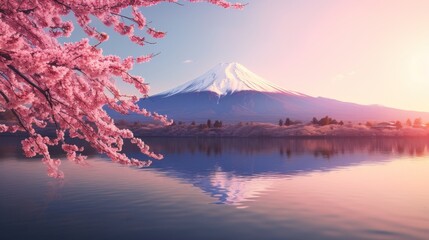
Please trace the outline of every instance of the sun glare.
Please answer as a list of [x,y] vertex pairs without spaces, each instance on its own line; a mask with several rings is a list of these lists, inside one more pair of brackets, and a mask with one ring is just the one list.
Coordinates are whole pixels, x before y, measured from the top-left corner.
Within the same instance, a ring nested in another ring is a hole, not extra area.
[[429,46],[426,47],[417,51],[413,54],[409,60],[408,65],[409,79],[406,80],[412,84],[416,84],[425,86],[429,86]]

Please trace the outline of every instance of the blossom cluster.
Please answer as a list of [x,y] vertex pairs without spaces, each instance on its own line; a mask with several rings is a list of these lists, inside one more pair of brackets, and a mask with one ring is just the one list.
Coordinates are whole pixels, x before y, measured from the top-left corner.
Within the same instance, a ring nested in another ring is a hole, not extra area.
[[[108,40],[109,36],[91,25],[91,18],[96,18],[109,27],[140,45],[147,43],[146,38],[162,38],[166,34],[148,26],[148,22],[139,9],[163,2],[177,2],[177,0],[44,0],[32,1],[10,0],[0,2],[0,111],[11,111],[16,118],[15,122],[0,125],[0,132],[27,132],[28,138],[22,141],[22,148],[27,157],[41,156],[48,169],[49,176],[62,178],[63,174],[59,168],[61,161],[51,157],[49,150],[51,146],[60,145],[68,159],[82,164],[86,157],[81,154],[83,148],[66,142],[68,138],[77,138],[87,141],[95,149],[119,163],[141,167],[150,165],[150,161],[142,161],[130,158],[121,151],[126,139],[140,148],[141,152],[154,159],[162,159],[162,155],[151,152],[149,147],[141,140],[135,137],[130,130],[118,128],[111,117],[105,111],[106,106],[123,114],[136,113],[154,118],[165,124],[171,124],[165,116],[142,109],[137,105],[138,97],[122,94],[111,79],[118,78],[133,85],[144,96],[148,96],[149,88],[143,78],[129,73],[135,63],[149,62],[153,55],[123,58],[112,55],[104,55],[98,44],[93,47],[88,38],[96,39],[101,43]],[[88,37],[76,42],[62,44],[57,38],[70,36],[74,28],[73,22],[63,20],[66,15],[74,16],[78,25],[84,30]],[[241,4],[231,4],[221,0],[207,0],[207,2],[224,7],[241,8]],[[43,136],[41,129],[51,125],[56,127],[56,137]],[[131,8],[131,16],[125,16],[122,11],[127,8]]]

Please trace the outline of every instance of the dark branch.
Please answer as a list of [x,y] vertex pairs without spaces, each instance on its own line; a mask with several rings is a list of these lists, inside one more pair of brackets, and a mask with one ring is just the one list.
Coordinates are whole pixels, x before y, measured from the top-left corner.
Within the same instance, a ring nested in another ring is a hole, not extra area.
[[[58,128],[58,125],[54,115],[54,111],[53,106],[52,97],[50,93],[49,89],[45,90],[40,87],[33,82],[12,65],[10,64],[6,66],[12,70],[12,71],[23,79],[29,84],[38,90],[46,99],[52,110],[52,118],[57,128]],[[9,54],[3,53],[0,52],[0,56],[1,56],[7,60],[12,60]]]
[[59,0],[54,0],[54,2],[56,2],[58,4],[63,6],[67,9],[71,9],[71,7],[62,2],[58,1]]
[[0,52],[0,56],[7,60],[12,60],[11,56],[9,54],[2,52]]
[[35,88],[39,91],[44,95],[46,96],[45,91],[34,83],[28,78],[12,65],[8,64],[10,65],[7,65],[8,68],[12,70],[12,71],[23,79],[29,84]]
[[133,18],[129,17],[119,14],[111,12],[112,15],[115,15],[129,20],[133,22],[137,23]]
[[21,9],[23,10],[19,9],[16,11],[21,12],[28,15],[29,14],[35,10],[37,8],[33,8],[31,9]]
[[[15,109],[11,109],[11,110],[13,114],[16,118],[18,121],[20,125],[26,132],[30,134],[30,131],[26,128],[21,119],[19,115],[16,111]],[[6,103],[9,103],[10,101],[6,94],[2,91],[0,89],[0,95],[5,99]]]

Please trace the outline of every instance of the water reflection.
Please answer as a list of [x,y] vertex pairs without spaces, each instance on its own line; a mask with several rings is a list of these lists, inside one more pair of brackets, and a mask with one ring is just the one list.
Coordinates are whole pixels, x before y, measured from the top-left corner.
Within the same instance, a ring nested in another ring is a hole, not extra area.
[[[143,236],[149,239],[425,239],[429,234],[429,194],[427,190],[429,162],[429,139],[193,139],[147,138],[145,142],[166,156],[164,160],[154,162],[153,166],[141,170],[113,164],[107,159],[90,151],[89,166],[82,167],[65,160],[62,166],[67,178],[60,182],[44,175],[44,166],[36,159],[22,158],[18,138],[0,138],[0,223],[3,239],[139,239]],[[125,150],[130,154],[145,159],[130,145]]]
[[[167,154],[198,154],[203,153],[207,156],[216,156],[224,153],[237,152],[241,154],[251,155],[258,154],[271,154],[276,152],[282,156],[290,158],[294,156],[311,153],[316,157],[330,158],[335,155],[359,152],[383,154],[392,154],[414,156],[425,156],[428,152],[429,138],[292,138],[288,139],[274,138],[157,138],[153,137],[144,139],[147,144],[155,151]],[[24,137],[7,136],[0,138],[0,157],[5,156],[23,157],[20,142]],[[90,155],[95,155],[98,153],[89,147],[85,142],[79,142],[75,140],[68,140],[69,143],[77,144],[85,147],[85,154]],[[138,154],[138,149],[132,145],[126,145],[123,151]],[[54,148],[51,152],[55,155],[59,156],[63,153],[60,148]]]
[[[8,158],[6,157],[11,157],[18,158],[23,160],[34,161],[30,158],[25,158],[24,154],[23,154],[21,142],[26,137],[20,136],[4,136],[0,135],[0,161]],[[90,156],[97,155],[97,151],[91,148],[86,142],[74,139],[70,139],[66,142],[72,144],[77,144],[85,148],[83,154]],[[50,147],[50,153],[52,157],[65,158],[65,154],[59,145],[54,147]]]
[[214,203],[234,205],[238,207],[246,207],[246,203],[269,191],[271,186],[285,178],[300,174],[306,174],[318,171],[328,171],[349,166],[367,163],[378,163],[403,156],[423,156],[428,155],[429,139],[402,139],[384,138],[352,139],[348,138],[340,139],[208,139],[174,139],[152,138],[146,140],[156,151],[163,152],[166,156],[166,160],[153,163],[153,168],[165,173],[167,176],[177,178],[194,185],[216,199]]
[[[246,203],[257,199],[261,194],[265,194],[276,182],[295,175],[304,174],[320,171],[330,171],[340,168],[367,163],[378,163],[403,156],[411,156],[416,157],[428,155],[429,139],[421,138],[353,138],[301,139],[215,139],[171,138],[148,138],[144,140],[156,151],[165,154],[165,160],[155,161],[151,167],[145,170],[161,172],[167,176],[192,184],[215,199],[213,203],[234,205],[238,207],[246,207]],[[21,138],[8,137],[2,139],[0,146],[0,159],[5,159],[11,155],[17,158],[24,159],[21,152],[20,145]],[[124,149],[132,157],[141,158],[142,156],[134,146],[128,144]],[[91,155],[97,154],[86,145],[86,154]],[[55,148],[52,154],[61,157],[62,152]],[[35,161],[30,158],[25,161]]]
[[374,153],[407,155],[412,156],[422,156],[427,154],[427,147],[429,142],[429,138],[292,138],[288,139],[274,138],[203,138],[199,139],[191,138],[149,138],[145,140],[153,148],[158,151],[162,151],[166,153],[176,153],[174,154],[189,153],[193,154],[200,153],[204,153],[208,156],[216,155],[220,155],[224,152],[238,152],[242,154],[263,154],[277,152],[283,156],[292,157],[292,155],[297,155],[311,153],[316,157],[320,156],[325,158],[329,158],[334,155],[341,154],[359,152]]
[[246,203],[254,200],[269,190],[278,179],[270,177],[240,177],[231,173],[224,172],[220,168],[219,170],[206,177],[201,177],[196,181],[194,181],[194,185],[200,187],[204,191],[208,193],[218,200],[213,203],[218,204],[224,204],[233,205],[239,208],[245,208],[247,207]]

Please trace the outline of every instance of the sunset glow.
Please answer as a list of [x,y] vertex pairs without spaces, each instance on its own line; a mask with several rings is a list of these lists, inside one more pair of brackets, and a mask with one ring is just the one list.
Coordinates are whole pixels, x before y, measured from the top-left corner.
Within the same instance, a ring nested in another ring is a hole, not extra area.
[[[188,5],[181,7],[170,5],[162,5],[145,10],[149,19],[154,20],[158,28],[168,31],[167,38],[161,40],[155,45],[147,47],[146,51],[155,52],[162,50],[162,54],[149,63],[135,68],[134,72],[143,76],[149,81],[153,94],[161,92],[197,77],[213,66],[221,62],[239,62],[264,78],[286,89],[312,95],[365,104],[377,104],[409,110],[429,111],[427,90],[429,79],[429,24],[429,1],[342,1],[338,0],[322,1],[307,0],[298,2],[277,0],[271,0],[267,5],[265,1],[248,0],[249,4],[241,11],[211,8],[208,4]],[[106,51],[125,56],[142,51],[137,46],[119,44],[113,35],[106,45]],[[191,34],[179,34],[185,32]]]

